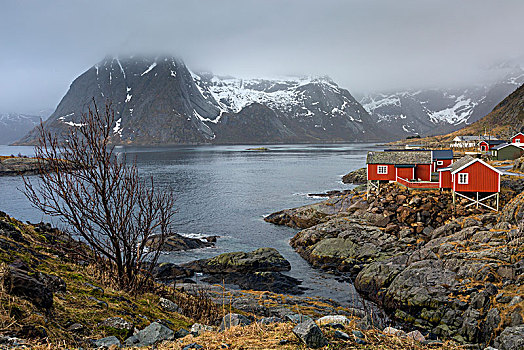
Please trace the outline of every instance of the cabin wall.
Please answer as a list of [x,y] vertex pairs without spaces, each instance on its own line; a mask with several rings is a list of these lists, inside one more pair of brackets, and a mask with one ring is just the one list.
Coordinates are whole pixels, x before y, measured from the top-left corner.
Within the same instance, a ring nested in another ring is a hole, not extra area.
[[483,152],[484,151],[488,151],[490,148],[487,142],[480,142],[479,145],[479,151]]
[[506,147],[496,151],[498,153],[497,154],[494,158],[497,160],[514,160],[524,155],[524,150],[517,147],[507,146],[509,147]]
[[[479,162],[476,162],[457,173],[453,174],[453,190],[459,192],[488,192],[492,193],[499,192],[500,175],[486,166]],[[468,184],[458,184],[459,173],[468,173]]]
[[451,175],[451,171],[443,171],[439,172],[439,184],[440,188],[450,189],[452,188]]
[[388,171],[387,174],[378,174],[378,167],[379,165],[383,166],[380,164],[368,164],[367,167],[367,176],[368,180],[372,180],[377,181],[375,180],[390,181],[395,181],[396,179],[396,174],[394,165],[388,164],[389,165],[383,164],[388,167]]
[[414,168],[395,168],[397,177],[400,177],[404,179],[411,180],[415,177],[413,177],[414,173]]
[[423,181],[431,181],[431,169],[432,165],[430,164],[421,164],[416,166],[415,171],[415,179],[420,179]]
[[515,136],[511,139],[512,144],[513,143],[522,144],[524,144],[524,135],[520,134]]

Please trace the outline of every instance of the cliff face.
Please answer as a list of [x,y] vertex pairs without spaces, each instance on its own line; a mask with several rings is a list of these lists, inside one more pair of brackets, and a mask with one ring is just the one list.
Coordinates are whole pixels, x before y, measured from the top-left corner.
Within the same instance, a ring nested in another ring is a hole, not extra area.
[[[329,78],[301,78],[282,80],[267,80],[259,79],[247,80],[215,76],[208,73],[195,74],[190,71],[181,60],[173,57],[155,58],[134,57],[125,59],[108,58],[97,64],[75,79],[55,111],[45,123],[45,128],[59,134],[70,128],[80,127],[81,113],[86,113],[94,98],[100,109],[110,100],[115,113],[114,142],[121,144],[251,143],[321,142],[381,140],[391,138],[388,132],[378,130],[369,115],[347,90],[341,88]],[[37,133],[34,129],[17,143],[22,144],[33,144],[37,139]]]

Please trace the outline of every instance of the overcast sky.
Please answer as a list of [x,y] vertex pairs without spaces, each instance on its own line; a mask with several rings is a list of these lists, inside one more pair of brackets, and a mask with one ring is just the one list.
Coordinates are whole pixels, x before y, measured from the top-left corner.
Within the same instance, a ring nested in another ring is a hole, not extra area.
[[355,93],[417,87],[465,85],[487,79],[491,74],[486,68],[501,62],[524,62],[524,0],[294,0],[206,0],[167,1],[103,0],[0,0],[0,112],[11,111],[29,113],[56,106],[74,78],[107,55],[126,54],[173,54],[183,58],[190,68],[243,77],[262,77],[288,75],[329,75],[340,85]]

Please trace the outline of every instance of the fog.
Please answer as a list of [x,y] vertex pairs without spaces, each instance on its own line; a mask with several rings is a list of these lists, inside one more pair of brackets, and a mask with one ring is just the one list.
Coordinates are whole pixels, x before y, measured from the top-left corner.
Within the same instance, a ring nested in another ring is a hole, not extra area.
[[144,54],[148,55],[169,54],[180,56],[193,71],[205,70],[241,77],[268,77],[288,75],[329,75],[340,85],[355,93],[410,88],[462,86],[488,81],[503,73],[502,65],[524,64],[524,20],[524,1],[442,0],[259,0],[115,1],[82,1],[0,0],[0,112],[9,111],[35,113],[43,109],[54,108],[77,76],[107,55]]

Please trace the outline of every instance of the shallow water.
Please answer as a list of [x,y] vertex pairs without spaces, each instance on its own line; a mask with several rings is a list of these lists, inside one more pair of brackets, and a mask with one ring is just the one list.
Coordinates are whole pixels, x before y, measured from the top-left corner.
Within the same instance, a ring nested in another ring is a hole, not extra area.
[[[378,149],[374,144],[351,144],[289,145],[267,146],[270,150],[265,152],[247,151],[251,146],[242,145],[228,146],[185,146],[158,148],[118,147],[117,151],[127,154],[128,159],[136,159],[141,175],[153,176],[158,186],[172,189],[176,197],[175,229],[178,233],[193,235],[220,235],[216,247],[192,251],[165,254],[160,258],[164,261],[182,262],[214,256],[223,252],[238,251],[248,251],[261,247],[274,247],[291,263],[292,269],[288,274],[303,281],[303,286],[310,289],[305,294],[331,298],[345,304],[355,300],[355,291],[350,283],[338,281],[334,276],[312,268],[289,246],[288,241],[298,230],[274,225],[262,221],[264,216],[273,212],[314,202],[320,200],[308,197],[307,193],[317,193],[335,189],[348,189],[354,186],[341,183],[341,175],[364,166],[367,150]],[[46,220],[60,225],[56,218],[47,218],[31,206],[19,190],[23,183],[20,177],[0,177],[0,209],[21,220],[35,222]],[[32,147],[0,146],[0,155],[19,154],[32,155]]]

